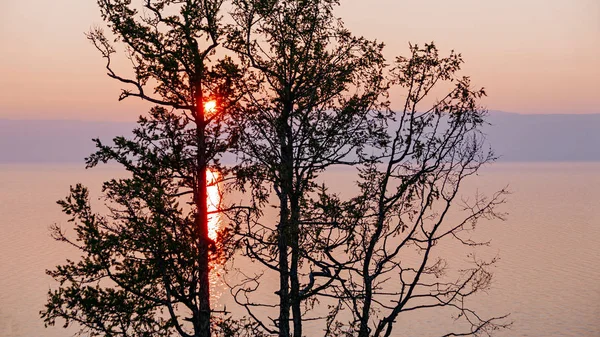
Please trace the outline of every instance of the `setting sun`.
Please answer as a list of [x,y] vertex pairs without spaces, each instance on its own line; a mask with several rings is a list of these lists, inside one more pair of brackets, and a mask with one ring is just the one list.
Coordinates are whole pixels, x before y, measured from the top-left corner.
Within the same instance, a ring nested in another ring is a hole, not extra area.
[[210,114],[214,113],[216,109],[216,101],[213,100],[206,102],[204,105],[205,114],[209,115]]

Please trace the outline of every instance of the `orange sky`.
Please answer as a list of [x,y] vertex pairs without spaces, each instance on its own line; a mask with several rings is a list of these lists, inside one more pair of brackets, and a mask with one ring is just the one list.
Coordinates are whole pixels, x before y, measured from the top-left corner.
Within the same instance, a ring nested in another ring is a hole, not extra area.
[[[406,53],[408,41],[422,43],[434,40],[444,55],[452,48],[462,53],[466,62],[463,73],[472,77],[475,85],[487,87],[489,97],[484,101],[489,109],[525,113],[600,113],[600,0],[506,0],[498,1],[464,0],[407,1],[401,0],[342,0],[343,5],[337,12],[355,34],[386,42],[386,56],[390,59],[396,55]],[[94,0],[0,0],[0,118],[27,119],[134,120],[148,106],[132,98],[124,102],[117,102],[120,85],[105,76],[104,61],[82,34],[92,26],[102,24]],[[392,93],[392,103],[400,98]]]

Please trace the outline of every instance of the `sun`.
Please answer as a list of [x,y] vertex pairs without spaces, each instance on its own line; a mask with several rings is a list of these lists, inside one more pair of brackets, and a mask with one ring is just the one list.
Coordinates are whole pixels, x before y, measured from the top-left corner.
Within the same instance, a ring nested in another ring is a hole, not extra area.
[[212,101],[209,101],[204,104],[204,108],[205,114],[211,114],[215,112],[216,108],[216,101],[214,100],[210,100]]

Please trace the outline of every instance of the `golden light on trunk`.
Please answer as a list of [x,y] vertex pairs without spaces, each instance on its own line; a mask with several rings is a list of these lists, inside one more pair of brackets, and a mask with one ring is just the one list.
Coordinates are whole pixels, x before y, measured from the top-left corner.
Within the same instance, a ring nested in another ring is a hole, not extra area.
[[221,199],[218,182],[220,176],[218,172],[214,171],[208,169],[206,174],[207,180],[207,198],[208,224],[208,235],[211,240],[216,240],[220,221],[220,216],[218,212]]

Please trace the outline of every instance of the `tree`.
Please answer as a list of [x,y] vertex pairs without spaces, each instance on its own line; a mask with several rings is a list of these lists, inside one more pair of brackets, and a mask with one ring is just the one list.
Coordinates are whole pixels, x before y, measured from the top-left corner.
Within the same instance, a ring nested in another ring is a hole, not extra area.
[[[315,189],[315,178],[328,167],[337,164],[350,164],[354,161],[349,156],[364,145],[378,140],[373,138],[375,131],[381,128],[375,115],[378,99],[385,89],[382,74],[384,60],[381,54],[382,45],[352,35],[332,14],[338,0],[284,0],[278,1],[236,0],[233,16],[237,27],[232,33],[227,47],[234,50],[258,81],[258,86],[247,92],[243,123],[240,127],[240,141],[237,148],[242,163],[238,166],[238,176],[243,183],[250,182],[258,209],[268,198],[267,182],[276,196],[279,215],[276,227],[269,226],[266,219],[240,219],[239,224],[245,223],[240,233],[247,256],[261,263],[279,276],[278,303],[261,303],[247,299],[260,285],[259,276],[252,276],[241,285],[233,290],[235,298],[267,333],[283,336],[303,336],[303,311],[309,309],[313,293],[301,286],[310,277],[300,269],[307,257],[311,243],[306,240],[306,231],[302,224],[308,195]],[[278,318],[270,322],[253,308],[278,307]],[[290,311],[294,328],[290,328]]]
[[[99,150],[87,159],[88,168],[107,161],[119,162],[132,176],[105,182],[103,189],[108,215],[92,211],[87,188],[77,184],[60,204],[75,224],[76,238],[71,240],[58,226],[53,230],[56,239],[75,245],[83,254],[81,262],[69,262],[49,272],[61,285],[51,293],[42,316],[49,325],[60,319],[78,323],[92,336],[153,336],[268,335],[302,337],[305,320],[324,319],[327,335],[390,336],[397,317],[404,312],[441,307],[452,309],[471,326],[467,331],[450,332],[447,336],[484,333],[506,326],[501,316],[485,319],[465,305],[468,297],[489,287],[491,261],[478,261],[457,280],[443,279],[447,264],[432,256],[441,243],[452,239],[469,247],[480,244],[463,235],[481,218],[502,216],[494,211],[502,201],[502,192],[488,200],[478,198],[464,209],[470,213],[461,221],[451,225],[445,217],[456,200],[461,182],[494,157],[484,151],[479,128],[486,113],[476,103],[485,92],[472,89],[468,79],[454,77],[462,62],[459,55],[439,59],[435,46],[412,47],[410,59],[398,58],[390,80],[382,53],[383,45],[353,36],[332,13],[338,0],[233,0],[233,26],[221,25],[220,0],[144,0],[137,9],[129,0],[98,0],[103,15],[117,40],[125,44],[135,74],[132,79],[117,74],[110,63],[115,50],[100,28],[87,34],[106,60],[107,75],[129,86],[119,98],[137,97],[156,104],[148,117],[141,117],[133,139],[116,137],[112,146],[96,141]],[[261,286],[260,272],[232,287],[234,299],[248,311],[250,321],[212,321],[223,330],[212,332],[209,275],[211,264],[223,261],[240,244],[247,255],[279,278],[276,303],[250,299]],[[213,241],[208,235],[207,170],[225,170],[218,157],[230,150],[239,156],[241,163],[234,169],[238,188],[250,188],[253,204],[246,213],[234,212],[236,242],[226,231]],[[360,194],[346,202],[315,182],[318,175],[334,165],[360,165]],[[423,110],[420,105],[437,83],[454,80],[456,87],[430,109]],[[405,108],[395,113],[383,102],[392,83],[407,89]],[[226,47],[240,59],[241,69],[229,58],[213,61],[215,50],[227,35]],[[262,215],[273,193],[278,214],[275,226]],[[332,309],[328,314],[306,317],[317,303],[326,303]],[[276,308],[276,319],[256,308]],[[419,260],[410,265],[403,257],[412,252]],[[208,101],[216,101],[216,112],[204,107]],[[400,280],[391,284],[387,277],[393,273]]]
[[[470,297],[490,288],[492,275],[489,269],[497,259],[485,260],[476,259],[471,251],[472,265],[452,274],[448,262],[438,249],[456,243],[471,248],[488,243],[474,241],[470,235],[480,219],[502,218],[496,207],[503,203],[505,191],[501,190],[490,198],[478,195],[473,200],[463,199],[461,204],[457,199],[465,180],[494,159],[492,152],[485,150],[485,142],[480,130],[486,113],[477,102],[485,93],[483,89],[473,89],[468,77],[459,78],[455,75],[463,61],[460,54],[451,53],[449,57],[441,58],[434,44],[427,44],[423,47],[411,46],[409,58],[399,57],[392,72],[393,82],[406,90],[403,109],[393,113],[387,142],[376,143],[374,155],[365,159],[359,170],[359,194],[346,202],[323,189],[311,204],[314,209],[313,229],[309,236],[321,252],[320,264],[335,272],[337,282],[323,291],[323,296],[338,299],[328,323],[328,336],[390,336],[398,317],[412,311],[427,310],[432,313],[438,308],[445,309],[459,321],[463,330],[446,332],[445,336],[491,335],[492,331],[508,327],[506,316],[482,317],[469,304]],[[444,82],[455,84],[444,97],[428,108],[423,108],[423,102],[431,91]],[[465,215],[461,220],[451,220],[448,215],[453,211]]]
[[[92,335],[146,335],[150,336],[170,335],[175,331],[182,336],[210,336],[211,307],[209,274],[212,259],[218,259],[217,248],[224,248],[225,241],[214,242],[208,235],[207,184],[207,170],[220,170],[219,156],[228,149],[235,140],[233,108],[238,100],[241,71],[230,58],[212,59],[224,35],[219,13],[223,0],[145,0],[139,2],[137,7],[128,0],[99,0],[98,5],[117,42],[124,44],[133,67],[133,78],[124,77],[113,70],[112,61],[116,50],[101,29],[94,29],[86,35],[106,60],[108,76],[127,85],[118,99],[137,97],[155,104],[149,117],[141,117],[134,139],[115,138],[113,146],[107,146],[96,140],[99,151],[86,160],[89,168],[101,162],[116,161],[132,174],[130,178],[107,181],[103,189],[110,212],[108,216],[93,213],[89,203],[87,189],[80,185],[73,187],[69,196],[59,203],[75,224],[77,239],[69,239],[56,227],[54,233],[57,239],[74,244],[84,255],[80,263],[70,262],[48,273],[60,282],[60,289],[51,292],[43,316],[47,324],[55,324],[57,318],[79,323]],[[205,104],[210,101],[216,102],[214,109],[206,109]]]

